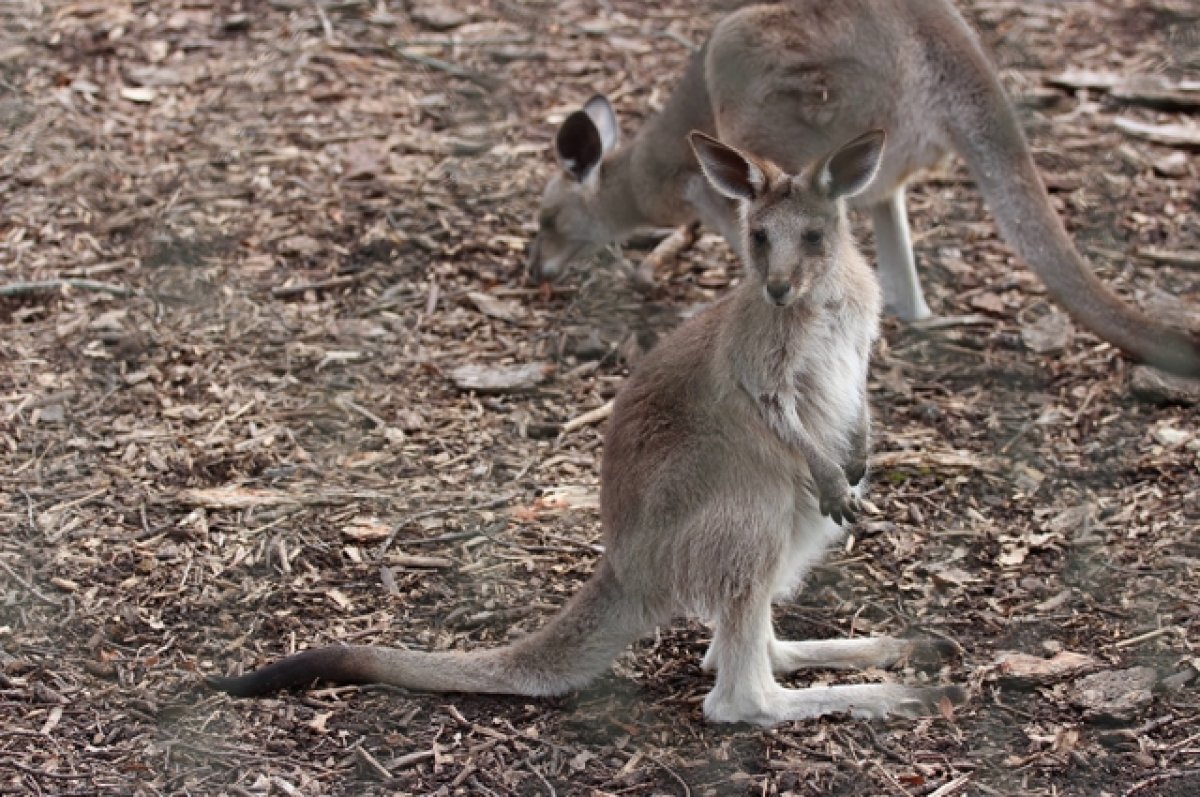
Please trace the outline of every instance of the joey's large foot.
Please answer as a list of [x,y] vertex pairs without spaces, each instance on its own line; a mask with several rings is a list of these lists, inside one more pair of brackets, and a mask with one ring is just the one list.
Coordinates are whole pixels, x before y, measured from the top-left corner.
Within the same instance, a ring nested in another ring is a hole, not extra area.
[[913,687],[905,688],[902,694],[891,700],[851,708],[850,713],[853,717],[863,719],[882,719],[890,717],[915,718],[940,714],[947,703],[951,707],[964,704],[967,700],[967,691],[959,685],[952,684],[933,687]]
[[960,659],[962,655],[962,649],[957,643],[945,638],[925,636],[913,636],[905,639],[908,645],[906,661],[919,671],[930,671],[938,669],[942,664]]
[[849,483],[841,483],[836,492],[832,490],[828,491],[822,490],[819,499],[819,509],[822,515],[829,516],[838,524],[853,523],[862,512],[862,505],[860,499],[850,488]]

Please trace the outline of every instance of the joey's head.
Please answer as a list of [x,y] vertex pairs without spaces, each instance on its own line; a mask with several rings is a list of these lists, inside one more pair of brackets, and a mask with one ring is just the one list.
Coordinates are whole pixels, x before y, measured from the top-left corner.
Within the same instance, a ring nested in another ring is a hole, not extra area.
[[845,199],[863,191],[872,181],[881,160],[885,136],[882,130],[873,130],[847,143],[794,176],[767,160],[742,152],[696,130],[688,136],[705,177],[718,192],[738,202],[741,220],[743,261],[748,274],[758,277],[768,301],[783,308],[803,297],[835,271],[846,246],[852,245],[845,212]]
[[551,281],[561,276],[572,262],[585,258],[613,240],[601,201],[600,188],[605,157],[616,148],[619,138],[619,127],[613,110],[606,98],[597,94],[587,102],[582,110],[575,111],[564,120],[556,136],[555,147],[561,171],[552,178],[545,189],[538,215],[538,232],[529,249],[528,270],[530,280],[536,283]]

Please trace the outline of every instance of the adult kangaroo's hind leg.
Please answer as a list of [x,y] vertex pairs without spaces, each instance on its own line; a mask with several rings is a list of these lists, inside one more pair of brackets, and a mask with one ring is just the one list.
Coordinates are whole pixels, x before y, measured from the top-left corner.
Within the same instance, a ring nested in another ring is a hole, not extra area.
[[884,297],[886,309],[904,321],[916,321],[930,317],[931,313],[925,299],[916,267],[907,214],[905,189],[901,185],[885,200],[871,207],[872,222],[875,236],[878,274]]

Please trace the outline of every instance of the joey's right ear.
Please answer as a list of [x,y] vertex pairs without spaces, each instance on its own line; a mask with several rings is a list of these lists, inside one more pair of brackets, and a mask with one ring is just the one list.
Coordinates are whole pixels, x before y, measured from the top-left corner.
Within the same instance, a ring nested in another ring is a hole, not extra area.
[[719,192],[732,199],[751,200],[766,187],[766,179],[763,169],[751,159],[737,150],[702,132],[692,131],[687,137],[708,182]]
[[850,141],[828,156],[821,164],[814,175],[816,187],[831,198],[850,197],[861,193],[873,180],[880,164],[886,137],[883,130],[874,129]]
[[582,110],[574,112],[564,120],[556,136],[555,142],[557,155],[563,168],[576,179],[582,182],[600,162],[604,153],[601,133],[587,112]]

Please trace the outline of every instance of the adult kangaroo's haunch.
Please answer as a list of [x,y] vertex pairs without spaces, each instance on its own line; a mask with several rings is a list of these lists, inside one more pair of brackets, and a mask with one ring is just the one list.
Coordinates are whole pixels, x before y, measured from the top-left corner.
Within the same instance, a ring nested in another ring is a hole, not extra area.
[[296,654],[242,677],[208,679],[213,686],[242,697],[322,679],[346,682],[378,682],[425,690],[544,696],[559,694],[588,683],[629,643],[681,612],[709,619],[715,632],[703,665],[716,671],[716,684],[703,703],[709,720],[769,724],[842,712],[867,717],[929,713],[942,699],[963,700],[959,686],[914,687],[891,683],[784,689],[771,674],[807,667],[889,666],[916,654],[941,656],[952,645],[887,637],[799,642],[777,640],[772,629],[770,600],[793,589],[859,508],[855,486],[865,475],[869,436],[866,384],[869,351],[878,331],[879,290],[848,232],[844,199],[866,190],[879,165],[884,136],[877,130],[849,142],[795,176],[697,132],[691,140],[704,174],[718,192],[737,203],[747,277],[739,288],[674,331],[641,361],[619,394],[606,441],[600,498],[607,550],[590,581],[544,628],[505,647],[475,651],[430,652],[369,646],[326,647]]
[[539,231],[530,249],[529,272],[536,281],[555,278],[571,263],[645,225],[678,225],[699,220],[724,236],[736,250],[739,245],[736,208],[707,183],[683,138],[690,129],[702,130],[794,170],[863,129],[885,129],[890,143],[874,185],[853,200],[870,213],[875,231],[880,279],[888,307],[906,321],[930,315],[915,267],[906,212],[905,183],[917,171],[934,166],[950,150],[965,160],[1005,239],[1077,321],[1134,358],[1182,375],[1200,376],[1200,339],[1195,333],[1174,329],[1125,303],[1098,280],[1076,250],[1050,202],[1012,108],[972,30],[947,0],[791,0],[741,8],[720,20],[703,49],[695,55],[663,111],[649,120],[630,145],[619,146],[619,127],[610,104],[598,95],[562,123],[555,144],[563,170],[546,188],[539,215]]

